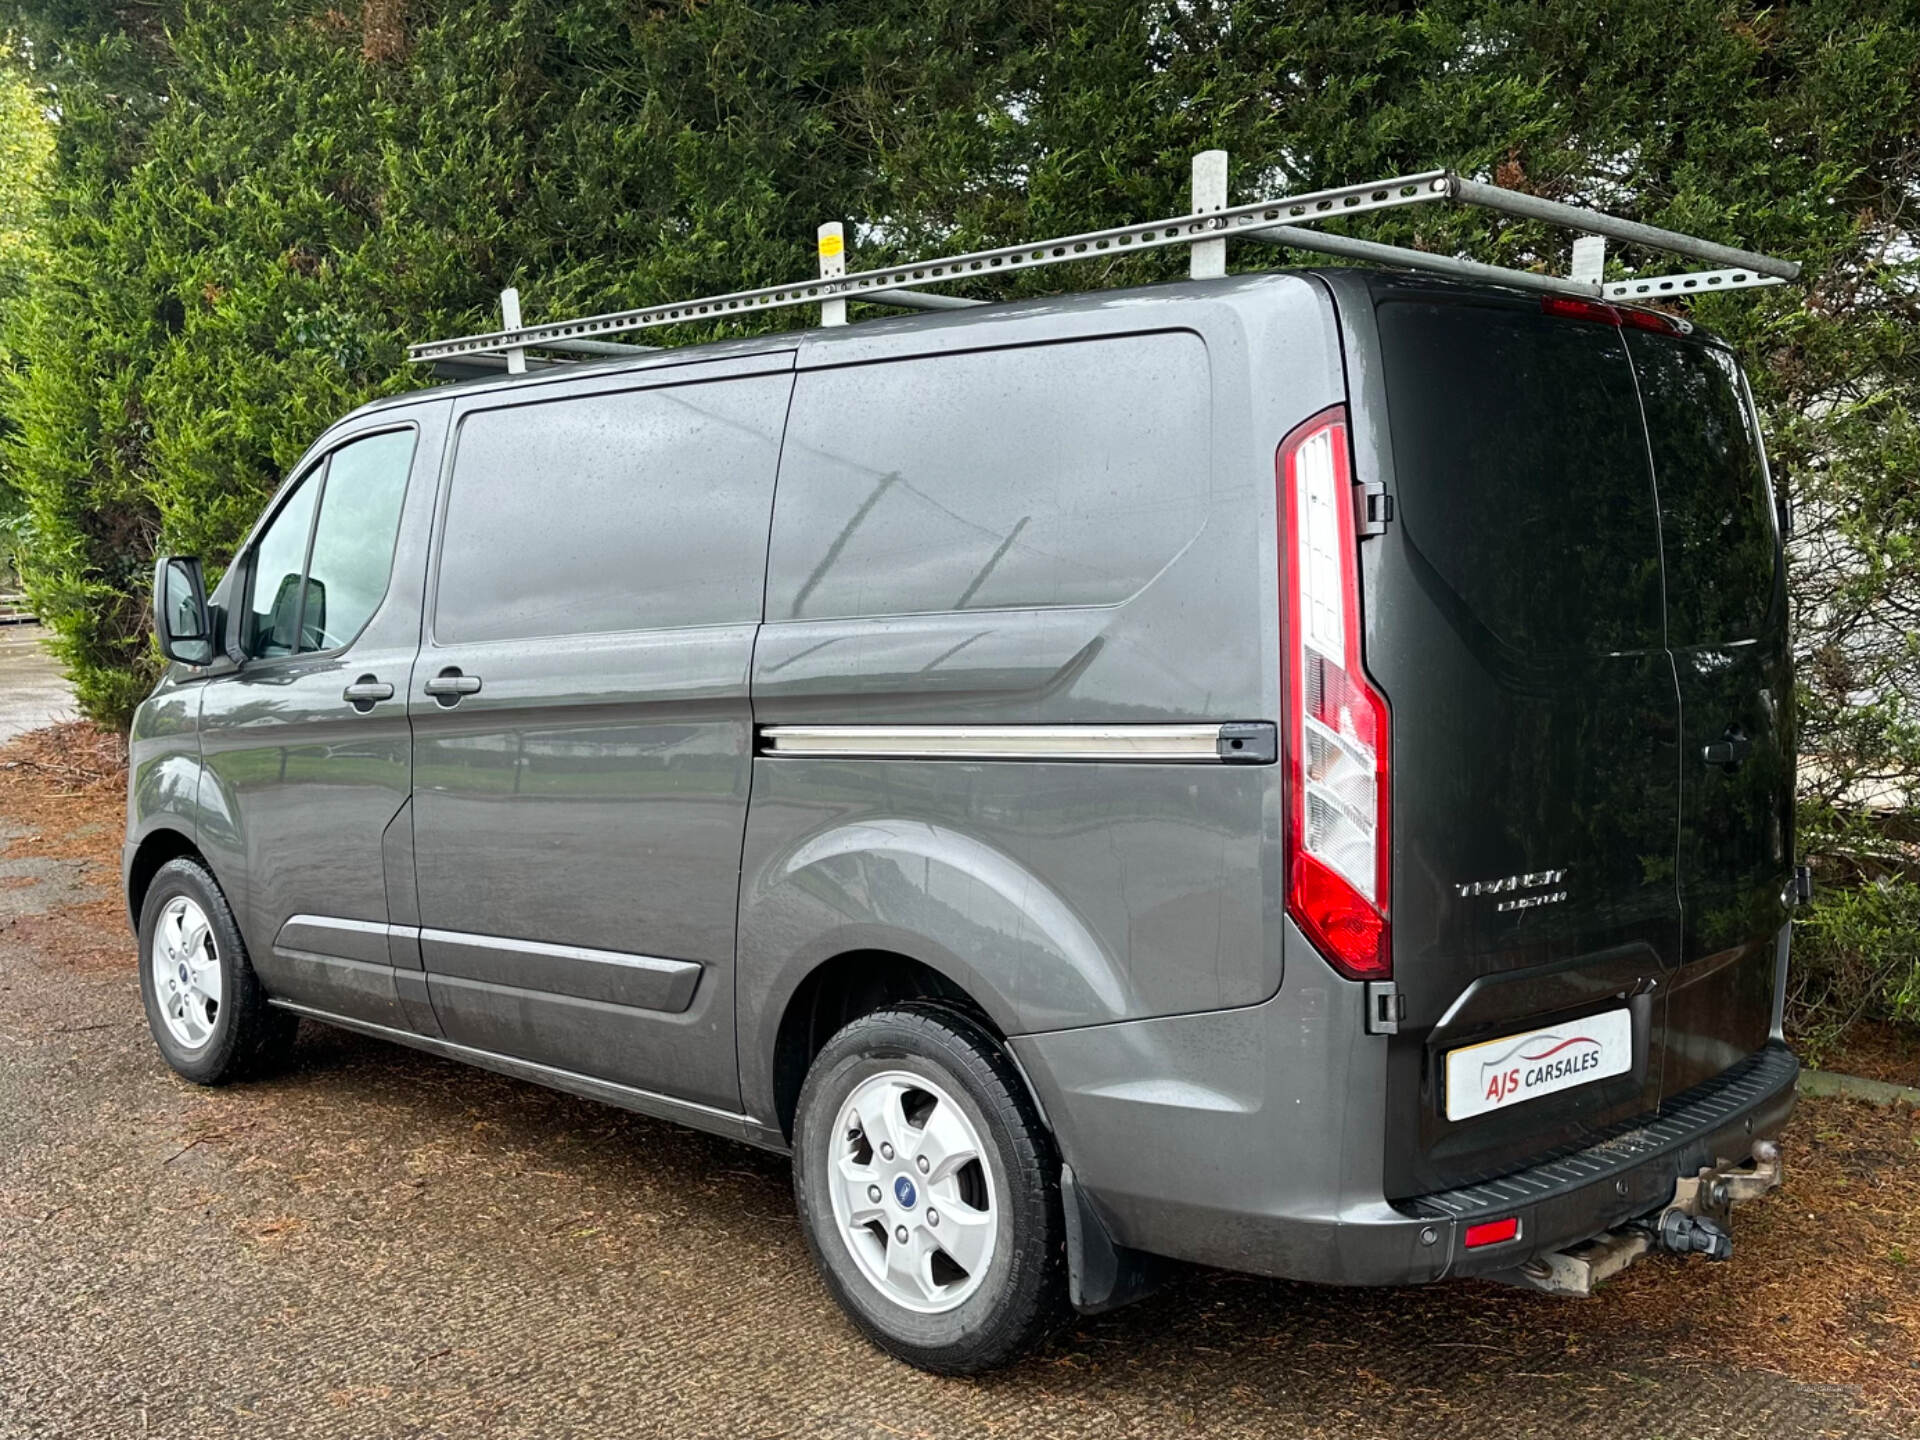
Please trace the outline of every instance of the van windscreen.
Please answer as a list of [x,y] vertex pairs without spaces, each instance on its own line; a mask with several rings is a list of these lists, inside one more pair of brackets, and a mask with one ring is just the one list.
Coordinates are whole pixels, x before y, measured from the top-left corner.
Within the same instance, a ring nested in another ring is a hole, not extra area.
[[1508,648],[1525,653],[1614,653],[1659,648],[1663,643],[1660,536],[1634,377],[1622,333],[1613,327],[1554,318],[1521,301],[1391,298],[1377,306],[1398,502],[1408,538],[1468,617]]

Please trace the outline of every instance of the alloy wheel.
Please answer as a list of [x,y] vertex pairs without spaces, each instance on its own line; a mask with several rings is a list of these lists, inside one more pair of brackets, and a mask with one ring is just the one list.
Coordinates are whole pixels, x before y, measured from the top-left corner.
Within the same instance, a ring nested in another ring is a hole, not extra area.
[[998,1212],[985,1147],[974,1124],[943,1087],[926,1077],[895,1069],[865,1078],[849,1095],[830,1134],[830,1194],[838,1232],[866,1279],[892,1302],[925,1315],[947,1312],[971,1297],[987,1274],[998,1237]]
[[210,921],[199,904],[187,895],[172,898],[162,910],[154,931],[150,957],[155,996],[168,1032],[177,1043],[189,1050],[198,1050],[210,1042],[222,1001],[222,980],[219,956]]

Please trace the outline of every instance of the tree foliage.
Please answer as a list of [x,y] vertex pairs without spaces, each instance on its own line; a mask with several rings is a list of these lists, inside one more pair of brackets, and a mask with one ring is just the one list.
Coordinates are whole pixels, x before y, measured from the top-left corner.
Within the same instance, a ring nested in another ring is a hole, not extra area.
[[[1920,771],[1920,361],[1915,357],[1920,156],[1920,5],[1914,0],[1816,0],[1774,8],[1733,0],[1435,0],[1422,4],[1231,0],[367,0],[355,11],[307,0],[14,0],[0,15],[22,35],[60,118],[46,269],[18,320],[25,371],[6,393],[6,470],[32,515],[26,576],[92,715],[121,722],[154,676],[143,591],[156,546],[225,557],[276,482],[322,425],[361,400],[421,383],[402,358],[406,340],[485,327],[501,286],[518,283],[531,318],[657,301],[807,274],[818,220],[851,220],[859,258],[878,260],[1183,211],[1191,152],[1227,147],[1240,197],[1441,166],[1806,260],[1806,286],[1697,301],[1693,313],[1741,347],[1802,520],[1793,566],[1809,773],[1802,836],[1828,878],[1874,894],[1821,908],[1809,929],[1810,997],[1845,1006],[1920,1006],[1907,917],[1915,913],[1914,782]],[[1424,206],[1354,223],[1357,234],[1564,270],[1566,237],[1468,212]],[[1146,255],[1008,277],[999,293],[1174,274],[1180,257]]]
[[[31,282],[46,262],[45,190],[53,140],[52,125],[26,73],[0,56],[0,387],[4,387],[14,368],[11,340],[12,318]],[[4,439],[6,428],[5,407],[0,407],[0,589],[11,589],[12,558],[22,506],[19,494],[6,480]]]

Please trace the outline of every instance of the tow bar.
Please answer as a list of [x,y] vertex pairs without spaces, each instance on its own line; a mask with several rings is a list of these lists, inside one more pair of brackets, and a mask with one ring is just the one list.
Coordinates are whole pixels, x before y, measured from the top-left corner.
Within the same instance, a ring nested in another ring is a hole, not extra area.
[[1778,1144],[1769,1140],[1755,1141],[1750,1158],[1742,1163],[1702,1168],[1697,1175],[1677,1181],[1673,1198],[1664,1207],[1565,1250],[1542,1255],[1519,1268],[1489,1277],[1561,1295],[1590,1296],[1599,1284],[1653,1250],[1703,1255],[1711,1261],[1731,1258],[1730,1212],[1734,1205],[1761,1197],[1781,1184],[1784,1172]]

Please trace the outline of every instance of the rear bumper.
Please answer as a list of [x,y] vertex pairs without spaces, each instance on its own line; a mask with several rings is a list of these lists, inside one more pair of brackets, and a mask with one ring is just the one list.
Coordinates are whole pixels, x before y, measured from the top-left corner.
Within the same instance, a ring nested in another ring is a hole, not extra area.
[[[1679,1181],[1710,1167],[1738,1162],[1749,1155],[1756,1140],[1777,1138],[1794,1106],[1799,1062],[1783,1045],[1770,1044],[1722,1074],[1663,1105],[1655,1115],[1638,1120],[1593,1145],[1501,1179],[1426,1196],[1400,1205],[1413,1219],[1448,1227],[1453,1275],[1496,1273],[1572,1245],[1670,1202]],[[1462,1242],[1466,1228],[1479,1221],[1518,1216],[1520,1232],[1513,1241],[1468,1251]]]
[[[1079,1186],[1114,1243],[1146,1253],[1281,1278],[1347,1285],[1393,1285],[1507,1271],[1667,1205],[1679,1180],[1714,1164],[1745,1159],[1757,1139],[1776,1139],[1792,1110],[1799,1063],[1784,1046],[1772,1043],[1700,1087],[1572,1152],[1488,1182],[1395,1202],[1385,1199],[1382,1172],[1385,1069],[1379,1038],[1364,1035],[1358,988],[1330,978],[1249,1009],[1015,1038],[1012,1045],[1037,1090]],[[1520,1221],[1514,1240],[1467,1250],[1468,1226],[1509,1216]]]

